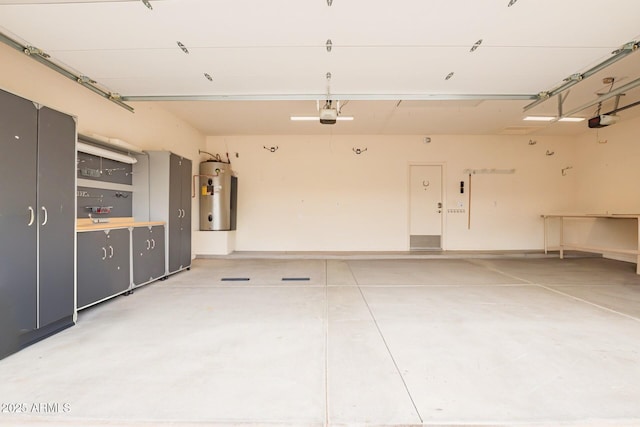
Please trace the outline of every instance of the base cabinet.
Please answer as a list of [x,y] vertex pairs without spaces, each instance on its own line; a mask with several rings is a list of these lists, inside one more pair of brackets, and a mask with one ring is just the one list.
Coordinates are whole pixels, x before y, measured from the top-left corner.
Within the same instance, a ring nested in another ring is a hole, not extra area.
[[129,229],[111,229],[78,233],[77,296],[77,309],[83,308],[108,298],[126,292],[130,286],[130,260]]
[[133,251],[132,255],[133,269],[133,286],[139,286],[148,283],[165,276],[165,235],[164,226],[152,226],[150,227],[134,227],[132,231],[132,245]]

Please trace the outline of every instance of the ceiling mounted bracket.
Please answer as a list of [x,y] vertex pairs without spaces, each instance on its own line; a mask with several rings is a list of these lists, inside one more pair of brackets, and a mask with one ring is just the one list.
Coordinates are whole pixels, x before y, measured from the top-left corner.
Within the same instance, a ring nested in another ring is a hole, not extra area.
[[23,50],[24,53],[28,56],[39,56],[46,59],[50,58],[50,55],[46,53],[41,49],[37,48],[33,46],[26,46]]
[[81,84],[96,84],[98,83],[94,80],[87,76],[86,76],[83,75],[78,77],[77,82]]
[[483,39],[478,39],[480,40],[476,41],[470,49],[470,52],[473,52],[477,50],[483,42]]
[[327,4],[330,8],[332,6],[333,0],[327,0]]
[[8,46],[13,48],[26,54],[33,59],[64,76],[74,81],[79,83],[90,90],[104,98],[109,100],[126,109],[131,112],[134,112],[134,108],[124,103],[121,98],[116,99],[112,98],[112,94],[104,90],[97,86],[97,83],[85,82],[83,80],[83,76],[74,73],[61,66],[49,59],[49,55],[45,53],[40,49],[22,44],[0,32],[0,41]]
[[612,91],[602,95],[598,96],[596,99],[576,108],[564,113],[563,117],[567,117],[591,107],[621,94],[637,87],[640,86],[640,77]]
[[149,0],[141,0],[144,5],[150,10],[153,10],[153,6],[151,4]]
[[563,105],[567,98],[570,92],[571,91],[567,91],[567,93],[563,95],[561,94],[558,95],[558,117],[562,117],[563,115]]
[[326,48],[327,52],[331,52],[332,50],[332,41],[331,39],[327,39],[326,44]]
[[564,79],[563,83],[549,91],[540,93],[547,93],[550,95],[544,98],[540,97],[535,101],[525,106],[523,111],[527,111],[548,99],[563,92],[583,80],[595,74],[622,59],[631,53],[636,51],[640,46],[640,42],[636,41],[632,41],[625,44],[618,49],[611,52],[612,56],[584,72],[574,74]]

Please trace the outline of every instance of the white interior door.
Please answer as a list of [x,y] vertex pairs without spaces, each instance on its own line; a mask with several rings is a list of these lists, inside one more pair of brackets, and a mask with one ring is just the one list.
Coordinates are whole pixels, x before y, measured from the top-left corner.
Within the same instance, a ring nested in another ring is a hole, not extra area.
[[442,215],[443,210],[442,191],[442,165],[411,165],[410,170],[410,249],[442,249]]

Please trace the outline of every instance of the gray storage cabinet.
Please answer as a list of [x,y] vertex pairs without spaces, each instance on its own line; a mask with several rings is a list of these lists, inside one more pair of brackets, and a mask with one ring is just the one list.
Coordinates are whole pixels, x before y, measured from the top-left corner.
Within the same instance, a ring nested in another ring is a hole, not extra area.
[[167,274],[171,274],[185,269],[189,269],[191,265],[191,191],[192,161],[167,151],[147,151],[149,158],[149,220],[154,221],[162,221],[166,223],[165,237],[166,253],[165,255]]
[[166,271],[165,262],[165,243],[164,226],[145,226],[143,227],[134,227],[132,231],[132,247],[133,251],[132,255],[133,269],[133,286],[139,286],[151,282],[164,276]]
[[69,326],[74,323],[75,233],[75,164],[76,123],[73,117],[45,107],[41,107],[30,101],[0,90],[0,298],[3,306],[0,315],[0,340],[4,345],[0,352],[1,357]]
[[91,231],[78,233],[78,255],[77,300],[78,310],[106,299],[124,293],[130,289],[130,243],[129,228],[115,229]]

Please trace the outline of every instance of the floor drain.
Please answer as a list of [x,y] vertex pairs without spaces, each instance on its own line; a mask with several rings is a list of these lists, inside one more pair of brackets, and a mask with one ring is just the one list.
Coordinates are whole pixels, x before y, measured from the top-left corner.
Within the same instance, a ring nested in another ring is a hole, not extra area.
[[249,281],[250,279],[251,278],[238,277],[234,277],[228,278],[228,277],[226,278],[222,278],[221,281]]
[[286,277],[282,278],[282,281],[310,281],[310,278],[308,277]]

